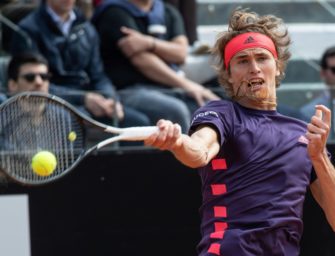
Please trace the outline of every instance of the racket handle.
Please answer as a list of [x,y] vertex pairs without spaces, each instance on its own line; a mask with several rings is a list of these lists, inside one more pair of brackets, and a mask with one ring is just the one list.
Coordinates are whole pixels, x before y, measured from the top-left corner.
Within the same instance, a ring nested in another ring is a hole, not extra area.
[[117,129],[121,133],[120,135],[112,137],[97,144],[96,148],[99,149],[105,146],[114,142],[123,140],[128,141],[141,141],[146,139],[151,135],[159,130],[158,127],[154,126],[146,126],[142,127],[138,127],[120,128],[112,128],[115,133]]
[[124,128],[122,129],[122,133],[120,136],[120,140],[137,141],[145,140],[146,139],[151,135],[156,132],[158,132],[158,127],[156,126],[145,126],[143,127],[134,127]]

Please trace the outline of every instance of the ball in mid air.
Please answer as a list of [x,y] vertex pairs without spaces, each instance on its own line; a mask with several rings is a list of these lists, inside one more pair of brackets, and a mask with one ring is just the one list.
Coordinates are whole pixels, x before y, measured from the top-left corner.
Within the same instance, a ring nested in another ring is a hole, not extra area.
[[69,142],[70,141],[72,142],[76,140],[77,136],[75,132],[73,131],[71,131],[68,135]]
[[31,166],[34,172],[35,173],[40,176],[48,176],[52,174],[55,170],[57,165],[57,160],[54,154],[48,151],[41,151],[39,152],[33,156]]

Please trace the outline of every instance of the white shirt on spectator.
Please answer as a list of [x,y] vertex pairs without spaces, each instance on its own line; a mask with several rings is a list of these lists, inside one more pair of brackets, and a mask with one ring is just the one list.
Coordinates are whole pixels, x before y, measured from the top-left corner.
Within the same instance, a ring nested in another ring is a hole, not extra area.
[[57,25],[64,35],[66,36],[69,34],[72,24],[75,20],[76,19],[76,15],[74,11],[72,10],[70,13],[69,18],[65,21],[63,21],[57,13],[55,13],[53,9],[48,6],[47,7],[47,11],[51,16],[53,20]]

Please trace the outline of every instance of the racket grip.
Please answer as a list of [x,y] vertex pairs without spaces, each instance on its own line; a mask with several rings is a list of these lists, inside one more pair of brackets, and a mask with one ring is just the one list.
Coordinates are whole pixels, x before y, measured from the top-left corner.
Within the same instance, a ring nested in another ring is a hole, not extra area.
[[146,139],[151,135],[155,133],[159,130],[157,126],[146,126],[142,127],[134,127],[124,128],[122,129],[122,133],[120,136],[120,140],[137,141],[145,140]]

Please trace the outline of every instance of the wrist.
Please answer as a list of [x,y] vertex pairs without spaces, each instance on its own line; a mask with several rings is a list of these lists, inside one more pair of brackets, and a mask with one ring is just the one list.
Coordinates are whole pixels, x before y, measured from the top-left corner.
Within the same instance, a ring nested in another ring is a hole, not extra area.
[[315,163],[318,162],[322,162],[327,159],[328,159],[328,154],[325,148],[323,151],[317,154],[310,155],[310,157],[311,161]]
[[157,38],[152,37],[151,44],[149,50],[149,51],[154,52],[156,49],[157,44],[156,39]]

